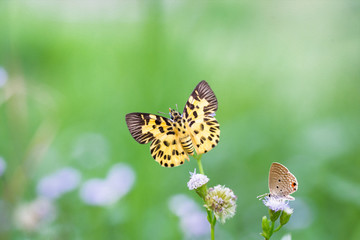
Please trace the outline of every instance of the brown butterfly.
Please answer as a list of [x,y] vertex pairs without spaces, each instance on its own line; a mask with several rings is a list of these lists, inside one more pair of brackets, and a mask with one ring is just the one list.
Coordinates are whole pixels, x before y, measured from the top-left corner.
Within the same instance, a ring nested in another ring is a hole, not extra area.
[[269,189],[270,193],[266,193],[257,197],[261,199],[265,196],[273,197],[275,198],[289,200],[295,200],[295,198],[289,195],[299,190],[298,189],[298,182],[295,176],[283,165],[279,163],[275,162],[271,165],[269,173]]

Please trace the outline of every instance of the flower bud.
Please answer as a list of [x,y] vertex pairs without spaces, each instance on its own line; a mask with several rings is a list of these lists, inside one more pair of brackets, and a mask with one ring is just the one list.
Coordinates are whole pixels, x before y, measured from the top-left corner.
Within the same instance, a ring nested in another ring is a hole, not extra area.
[[289,220],[293,212],[293,209],[292,209],[288,207],[284,209],[280,217],[280,224],[283,225],[287,224],[287,223]]
[[280,210],[276,211],[275,211],[271,209],[269,209],[270,220],[273,222],[275,222],[279,217],[281,213],[281,212]]
[[270,220],[268,220],[266,216],[263,216],[262,221],[262,227],[263,233],[261,234],[263,237],[268,239],[269,237],[270,239]]

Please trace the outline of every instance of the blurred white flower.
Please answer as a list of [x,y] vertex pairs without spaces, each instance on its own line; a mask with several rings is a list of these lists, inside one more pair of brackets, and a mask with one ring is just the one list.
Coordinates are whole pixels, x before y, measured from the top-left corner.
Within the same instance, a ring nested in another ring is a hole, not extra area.
[[204,237],[208,235],[210,231],[210,225],[207,219],[207,214],[201,210],[199,206],[190,198],[183,194],[179,194],[170,198],[168,205],[170,210],[176,215],[180,218],[180,226],[182,231],[187,239],[192,239],[196,238]]
[[126,164],[120,163],[113,166],[110,170],[106,179],[98,179],[94,178],[86,181],[81,188],[80,192],[80,196],[82,200],[86,203],[90,205],[97,205],[101,206],[113,204],[130,191],[135,181],[135,173],[131,167]]
[[33,201],[29,203],[23,204],[17,207],[14,212],[14,220],[15,224],[19,229],[27,231],[34,231],[38,230],[43,226],[50,223],[55,219],[56,215],[56,209],[52,202],[45,198],[38,198]]
[[202,186],[208,182],[209,180],[209,179],[206,175],[200,174],[196,174],[196,170],[195,168],[194,173],[190,172],[191,177],[187,184],[187,185],[190,191],[191,190],[196,189]]
[[292,238],[291,239],[291,234],[287,234],[285,235],[280,239],[283,240],[291,240]]
[[289,208],[288,203],[288,201],[282,198],[279,198],[266,196],[265,198],[264,196],[263,202],[265,206],[276,212],[280,210],[282,211],[283,210],[286,208]]
[[218,185],[217,186],[210,188],[209,188],[207,196],[205,198],[205,206],[208,210],[213,211],[216,218],[218,220],[222,223],[225,223],[226,219],[231,218],[235,215],[236,207],[236,201],[237,197],[234,194],[232,190],[224,186]]
[[4,173],[6,169],[7,164],[6,164],[5,160],[1,157],[0,158],[0,175],[1,177]]
[[82,200],[86,203],[90,205],[109,205],[114,203],[118,200],[117,197],[116,192],[113,190],[111,185],[107,184],[106,180],[100,179],[90,179],[85,182],[81,188],[80,193]]
[[50,175],[43,177],[40,181],[37,186],[37,191],[38,195],[51,199],[55,199],[59,197],[65,193],[70,191],[76,188],[79,184],[81,177],[79,171],[73,168],[69,167],[65,167],[57,171]]
[[196,211],[180,219],[180,225],[183,232],[187,239],[192,239],[197,238],[208,235],[210,231],[210,225],[208,221],[207,220],[207,214],[204,212],[198,211]]
[[192,199],[187,196],[183,194],[178,194],[171,197],[168,203],[169,208],[173,213],[179,217],[183,217],[192,213],[193,212],[198,211],[199,209],[198,205]]
[[128,165],[123,163],[118,163],[111,168],[106,179],[107,183],[113,187],[113,191],[115,191],[118,197],[119,198],[120,198],[124,195],[130,191],[135,181],[135,173],[132,168]]
[[6,71],[3,67],[0,67],[0,88],[4,86],[6,83],[8,79],[8,75]]

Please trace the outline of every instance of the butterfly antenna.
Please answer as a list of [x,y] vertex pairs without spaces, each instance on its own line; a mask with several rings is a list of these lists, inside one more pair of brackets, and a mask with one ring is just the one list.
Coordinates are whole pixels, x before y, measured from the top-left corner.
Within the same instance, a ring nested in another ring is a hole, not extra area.
[[257,196],[258,199],[261,200],[265,198],[265,197],[269,195],[269,193],[267,193]]
[[178,113],[178,105],[176,103],[176,107]]
[[158,111],[158,113],[162,114],[167,115],[166,113]]

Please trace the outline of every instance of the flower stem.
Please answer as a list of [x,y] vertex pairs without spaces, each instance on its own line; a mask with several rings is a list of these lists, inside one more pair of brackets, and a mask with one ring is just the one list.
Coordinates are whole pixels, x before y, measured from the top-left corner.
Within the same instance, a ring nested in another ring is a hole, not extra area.
[[[271,221],[271,225],[270,230],[268,233],[269,234],[264,235],[263,234],[261,235],[265,237],[264,238],[265,240],[269,240],[271,237],[273,233],[274,227],[275,222],[273,221]],[[264,236],[267,236],[268,235],[268,238]]]
[[279,225],[273,232],[276,232],[280,230],[283,225]]
[[215,238],[215,233],[214,235],[215,230],[216,218],[212,213],[211,211],[207,210],[208,216],[208,220],[210,224],[211,228],[211,240],[214,240]]
[[194,155],[194,157],[197,161],[197,162],[199,169],[200,173],[204,175],[205,175],[202,165],[201,161],[202,155],[202,154],[198,155]]
[[[215,230],[216,218],[212,213],[211,211],[207,210],[208,217],[207,217],[209,222],[211,226],[211,240],[215,240]],[[199,169],[200,174],[201,174],[205,175],[201,161],[202,155],[201,153],[200,155],[194,154],[193,156],[197,161],[197,162]],[[207,190],[206,184],[205,183],[206,192]]]
[[270,232],[270,237],[271,237],[273,233],[274,227],[275,222],[273,221],[272,220]]
[[215,236],[214,231],[215,233],[214,229],[215,231],[215,226],[216,220],[212,222],[214,223],[211,224],[211,240],[215,240]]

